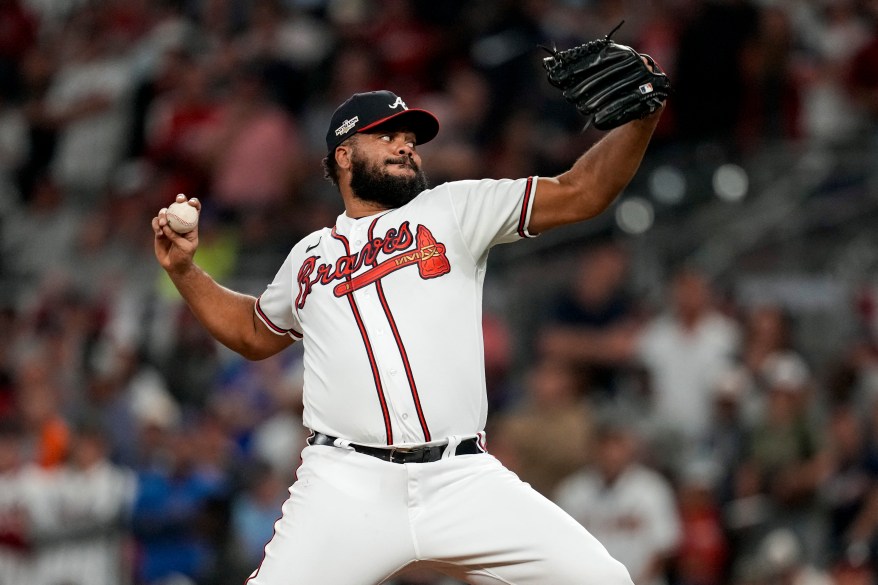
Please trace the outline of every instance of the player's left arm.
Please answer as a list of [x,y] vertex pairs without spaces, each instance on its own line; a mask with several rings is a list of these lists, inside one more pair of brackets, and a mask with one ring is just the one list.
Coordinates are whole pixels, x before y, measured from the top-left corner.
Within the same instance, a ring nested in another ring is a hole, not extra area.
[[556,177],[539,179],[534,199],[528,230],[530,234],[538,234],[552,228],[585,220],[596,216],[606,209],[629,183],[639,167],[661,114],[661,109],[648,117],[630,122],[612,130],[582,155],[569,170]]

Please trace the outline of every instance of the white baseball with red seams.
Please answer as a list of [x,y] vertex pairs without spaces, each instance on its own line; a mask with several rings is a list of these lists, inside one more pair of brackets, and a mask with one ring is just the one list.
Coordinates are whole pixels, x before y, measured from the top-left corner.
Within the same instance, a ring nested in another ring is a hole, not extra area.
[[458,181],[424,191],[406,205],[357,219],[340,214],[334,227],[316,231],[295,245],[274,279],[255,304],[257,315],[272,332],[304,341],[304,425],[313,431],[339,438],[335,446],[309,445],[302,452],[302,463],[262,563],[248,581],[248,585],[284,585],[289,583],[378,584],[413,562],[429,565],[468,582],[525,585],[631,584],[625,569],[578,523],[514,475],[489,454],[456,455],[449,447],[439,462],[394,464],[347,448],[352,443],[376,447],[451,444],[477,436],[483,448],[487,408],[482,330],[482,290],[489,248],[525,238],[538,179],[531,179]]
[[168,225],[171,229],[180,234],[185,234],[191,232],[198,224],[199,213],[195,207],[184,201],[185,202],[174,202],[168,206],[166,214]]

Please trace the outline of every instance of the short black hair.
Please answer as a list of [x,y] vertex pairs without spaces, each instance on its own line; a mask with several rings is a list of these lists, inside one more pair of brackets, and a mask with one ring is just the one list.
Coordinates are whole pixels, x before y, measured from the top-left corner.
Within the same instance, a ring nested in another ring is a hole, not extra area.
[[324,174],[324,178],[330,182],[335,186],[338,186],[338,165],[333,152],[322,159],[322,163]]

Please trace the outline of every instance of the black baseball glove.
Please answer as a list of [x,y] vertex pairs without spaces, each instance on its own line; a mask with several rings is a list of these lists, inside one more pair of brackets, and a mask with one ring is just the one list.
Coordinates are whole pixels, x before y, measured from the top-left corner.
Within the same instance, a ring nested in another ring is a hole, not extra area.
[[[551,56],[542,60],[549,82],[561,90],[564,98],[575,106],[598,130],[609,130],[633,120],[643,118],[657,111],[670,93],[670,81],[650,56],[640,54],[630,47],[613,42],[610,37],[617,28],[603,38],[567,50],[549,50]],[[648,67],[642,57],[648,62]]]

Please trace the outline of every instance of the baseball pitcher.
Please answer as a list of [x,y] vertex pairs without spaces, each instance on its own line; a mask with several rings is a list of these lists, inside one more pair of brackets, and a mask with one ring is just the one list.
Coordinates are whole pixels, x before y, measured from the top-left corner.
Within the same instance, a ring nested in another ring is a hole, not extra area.
[[356,94],[335,109],[326,134],[325,175],[338,187],[345,209],[333,225],[310,234],[295,245],[259,299],[223,288],[192,261],[198,244],[198,229],[182,235],[169,228],[164,208],[152,219],[156,256],[198,319],[221,343],[251,359],[264,359],[301,340],[304,345],[304,423],[311,432],[296,478],[262,562],[247,581],[248,585],[330,584],[335,585],[378,584],[413,565],[432,568],[472,584],[534,585],[631,584],[627,571],[581,525],[522,481],[487,452],[484,428],[487,413],[481,325],[482,289],[488,251],[495,245],[532,237],[551,228],[592,218],[608,206],[636,173],[670,88],[666,77],[649,57],[604,38],[567,51],[555,51],[543,61],[550,81],[597,128],[610,131],[565,172],[555,177],[459,181],[428,188],[417,147],[437,135],[440,124],[432,113],[410,107],[390,90]]

